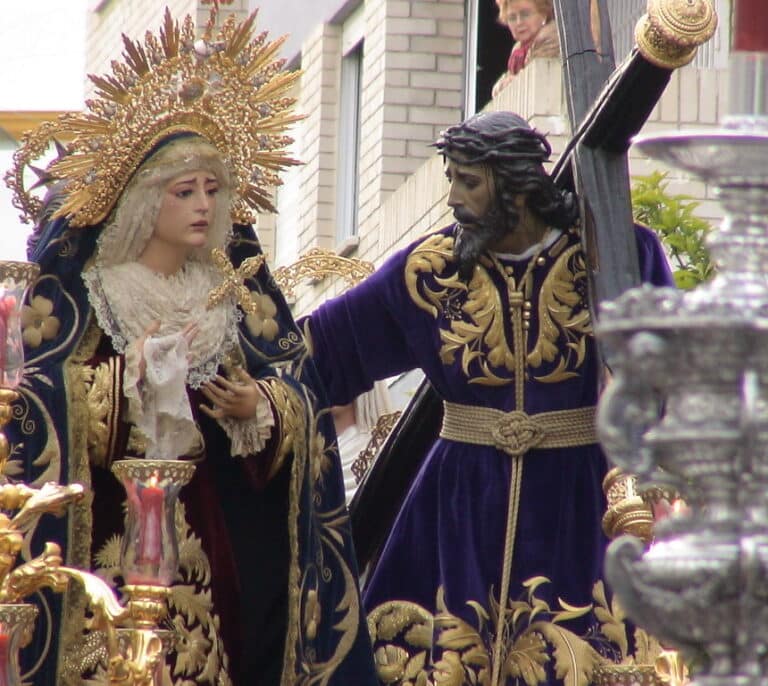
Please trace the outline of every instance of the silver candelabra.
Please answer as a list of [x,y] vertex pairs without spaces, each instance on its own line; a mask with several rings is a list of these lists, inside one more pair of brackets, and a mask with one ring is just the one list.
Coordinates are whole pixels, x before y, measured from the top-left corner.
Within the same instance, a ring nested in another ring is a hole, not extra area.
[[768,681],[768,98],[768,53],[735,53],[731,60],[732,113],[718,130],[688,134],[680,133],[644,138],[635,144],[645,153],[710,184],[725,209],[725,219],[708,240],[718,271],[713,281],[688,292],[646,287],[634,289],[602,308],[598,335],[616,354],[613,381],[602,398],[598,416],[599,435],[607,453],[617,465],[652,483],[664,483],[679,492],[689,506],[684,515],[669,517],[656,526],[653,545],[647,549],[637,538],[623,537],[610,544],[605,573],[630,617],[669,646],[679,649],[692,668],[697,686],[765,686]]

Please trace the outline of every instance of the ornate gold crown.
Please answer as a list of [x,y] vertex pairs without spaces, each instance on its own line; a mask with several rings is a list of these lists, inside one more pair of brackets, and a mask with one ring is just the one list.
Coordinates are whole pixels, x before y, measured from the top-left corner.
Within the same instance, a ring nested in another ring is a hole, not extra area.
[[24,181],[25,167],[42,174],[32,165],[45,154],[52,141],[71,140],[65,152],[44,171],[45,181],[64,181],[65,200],[54,216],[69,216],[71,226],[88,226],[102,221],[109,213],[134,172],[157,143],[176,131],[200,134],[220,151],[232,175],[232,217],[234,221],[253,222],[255,210],[274,211],[267,190],[281,183],[276,173],[295,162],[284,153],[292,139],[283,134],[289,125],[301,118],[290,113],[295,100],[285,95],[299,73],[281,71],[284,61],[274,59],[285,38],[268,43],[266,31],[253,38],[256,11],[240,24],[231,16],[213,37],[219,10],[214,2],[203,36],[196,41],[192,17],[187,15],[181,28],[167,9],[158,37],[148,31],[143,45],[124,36],[124,62],[112,61],[112,75],[89,77],[97,87],[97,98],[86,102],[86,112],[66,114],[25,134],[14,156],[14,165],[5,178],[24,221],[34,221],[42,206],[41,200],[32,193],[39,183],[27,188]]

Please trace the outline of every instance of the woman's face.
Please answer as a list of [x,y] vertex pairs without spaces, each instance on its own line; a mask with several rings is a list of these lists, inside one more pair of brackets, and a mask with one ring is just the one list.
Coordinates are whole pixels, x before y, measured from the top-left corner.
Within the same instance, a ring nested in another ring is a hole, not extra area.
[[146,249],[157,249],[189,251],[206,245],[215,210],[219,183],[215,175],[208,171],[198,170],[182,174],[169,181],[164,190],[162,202],[156,221],[154,231]]
[[515,40],[523,43],[527,43],[533,40],[546,22],[546,16],[540,13],[535,3],[531,0],[509,0],[507,4],[505,20]]

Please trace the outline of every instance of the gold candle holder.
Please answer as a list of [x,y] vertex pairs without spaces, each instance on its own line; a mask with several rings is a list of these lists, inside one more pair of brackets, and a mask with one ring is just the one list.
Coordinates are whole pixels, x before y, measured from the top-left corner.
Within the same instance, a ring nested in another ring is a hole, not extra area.
[[4,428],[12,418],[12,405],[19,398],[16,389],[21,380],[24,364],[23,344],[21,328],[21,313],[27,289],[39,274],[39,265],[30,262],[0,261],[0,475],[2,475],[6,463],[10,455],[10,445],[4,433]]
[[195,469],[194,464],[178,460],[160,460],[126,459],[113,464],[112,469],[127,491],[125,529],[121,551],[121,565],[123,577],[126,583],[123,590],[127,598],[125,619],[113,639],[109,672],[112,683],[127,686],[159,686],[165,656],[172,648],[173,632],[159,628],[167,615],[167,599],[178,570],[178,542],[175,525],[176,506],[181,488],[191,479]]

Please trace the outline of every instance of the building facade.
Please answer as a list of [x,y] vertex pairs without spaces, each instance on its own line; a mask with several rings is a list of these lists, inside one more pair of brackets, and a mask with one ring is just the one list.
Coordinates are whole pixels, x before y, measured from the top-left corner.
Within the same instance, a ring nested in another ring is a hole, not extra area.
[[[511,44],[509,33],[497,23],[494,0],[232,0],[221,2],[221,12],[242,15],[259,8],[257,28],[268,30],[272,39],[290,32],[282,53],[290,67],[302,69],[293,95],[304,118],[294,129],[293,155],[303,163],[283,176],[283,185],[276,189],[278,215],[260,217],[258,230],[273,266],[288,265],[315,246],[379,264],[394,250],[450,221],[442,163],[430,146],[442,129],[483,108],[514,110],[550,136],[556,156],[570,135],[559,60],[535,60],[497,98],[490,99],[490,87],[503,70]],[[712,127],[726,114],[730,7],[727,0],[715,0],[721,22],[715,37],[701,49],[693,63],[675,72],[667,89],[642,132]],[[103,0],[91,3],[88,21],[87,72],[103,73],[118,44],[120,32],[136,38],[161,22],[164,6],[150,0]],[[608,0],[617,62],[630,51],[634,25],[645,9],[645,0]],[[669,192],[688,194],[702,203],[697,214],[713,222],[720,220],[720,209],[704,185],[670,174]],[[303,287],[294,305],[297,315],[309,312],[321,301],[345,288],[342,280],[328,279]],[[201,26],[207,17],[210,0],[167,0],[175,17],[191,12]],[[646,175],[659,166],[631,153],[630,174]]]
[[[442,163],[430,146],[442,129],[481,109],[508,109],[520,113],[552,138],[555,159],[570,134],[559,60],[534,60],[497,98],[490,99],[490,87],[503,68],[512,40],[499,35],[493,0],[366,0],[354,4],[340,2],[337,14],[317,23],[304,37],[299,54],[288,57],[303,73],[297,92],[299,110],[307,116],[296,130],[295,154],[304,164],[277,191],[279,215],[261,228],[267,243],[273,247],[272,262],[286,265],[311,248],[319,247],[379,264],[394,250],[450,221]],[[677,71],[641,133],[713,126],[726,114],[730,6],[725,0],[716,3],[721,22],[715,37],[699,51],[693,63]],[[645,0],[609,0],[615,52],[619,61],[632,47],[634,26],[645,9]],[[707,187],[671,172],[668,191],[687,194],[699,201],[698,215],[716,223],[721,217],[720,210]],[[331,279],[303,289],[295,306],[303,314],[345,286]],[[643,176],[660,167],[633,152],[630,157],[630,174]],[[504,58],[500,63],[489,60],[489,47]]]

